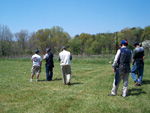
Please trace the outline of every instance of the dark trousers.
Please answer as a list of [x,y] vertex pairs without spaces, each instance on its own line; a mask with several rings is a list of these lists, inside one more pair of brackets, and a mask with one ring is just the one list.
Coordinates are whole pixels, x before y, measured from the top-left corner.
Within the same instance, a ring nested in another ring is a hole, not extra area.
[[53,68],[46,65],[46,77],[47,81],[51,81],[53,77]]
[[119,72],[118,68],[116,68],[115,79],[115,85],[119,84],[118,83],[119,76]]

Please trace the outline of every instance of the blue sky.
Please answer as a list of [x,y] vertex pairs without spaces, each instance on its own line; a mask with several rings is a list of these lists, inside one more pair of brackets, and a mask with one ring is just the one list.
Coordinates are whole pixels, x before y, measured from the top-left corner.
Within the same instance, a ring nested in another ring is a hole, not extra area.
[[65,32],[69,33],[71,37],[73,37],[78,34],[85,33],[93,34],[111,32],[121,31],[123,29],[127,27],[131,28],[134,27],[139,27],[144,28],[149,25],[150,25],[150,0],[0,0],[0,25],[5,25],[10,29],[12,33],[20,32],[22,30],[28,30],[30,33],[38,31],[40,29],[52,28],[54,26],[59,26],[63,28]]

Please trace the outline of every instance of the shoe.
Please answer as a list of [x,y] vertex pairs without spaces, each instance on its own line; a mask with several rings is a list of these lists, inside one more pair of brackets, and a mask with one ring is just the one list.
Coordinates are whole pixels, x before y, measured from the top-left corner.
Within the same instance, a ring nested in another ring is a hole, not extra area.
[[136,83],[133,85],[137,86],[141,86],[142,85],[138,82],[134,82]]
[[69,81],[67,84],[69,85],[67,86],[71,85]]
[[138,86],[141,86],[140,82],[138,82]]
[[38,80],[37,78],[36,82],[40,81]]
[[126,98],[126,96],[121,96],[124,98]]
[[135,82],[134,85],[137,86],[140,84],[137,82]]
[[117,95],[110,94],[107,96],[115,96]]
[[34,80],[30,79],[30,83],[31,82]]

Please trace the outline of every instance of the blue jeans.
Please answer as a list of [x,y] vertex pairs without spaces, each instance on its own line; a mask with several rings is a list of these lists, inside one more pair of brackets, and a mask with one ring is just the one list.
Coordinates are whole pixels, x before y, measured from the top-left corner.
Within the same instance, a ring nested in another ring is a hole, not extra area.
[[119,72],[118,68],[116,68],[115,79],[115,85],[119,84],[118,83],[119,76]]
[[51,81],[53,76],[53,68],[46,65],[46,77],[48,81]]
[[[140,82],[138,83],[142,84],[143,73],[144,69],[144,65],[137,65],[137,63],[135,61],[132,67],[131,74],[131,75],[134,81],[135,82]],[[139,75],[139,81],[137,79],[137,75],[136,77],[137,72]]]

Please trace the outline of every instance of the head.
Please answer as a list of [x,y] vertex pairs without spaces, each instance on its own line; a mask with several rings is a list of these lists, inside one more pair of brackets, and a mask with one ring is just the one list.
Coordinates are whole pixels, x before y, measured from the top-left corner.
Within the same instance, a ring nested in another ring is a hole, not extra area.
[[51,49],[49,47],[48,49],[47,47],[46,52],[49,53]]
[[139,46],[139,44],[136,40],[134,43],[134,47]]
[[39,50],[35,50],[35,53],[38,54],[39,52]]
[[124,46],[122,45],[127,46],[128,46],[128,44],[127,40],[122,40],[121,42],[121,46]]
[[66,47],[64,46],[62,46],[62,50],[66,50]]

